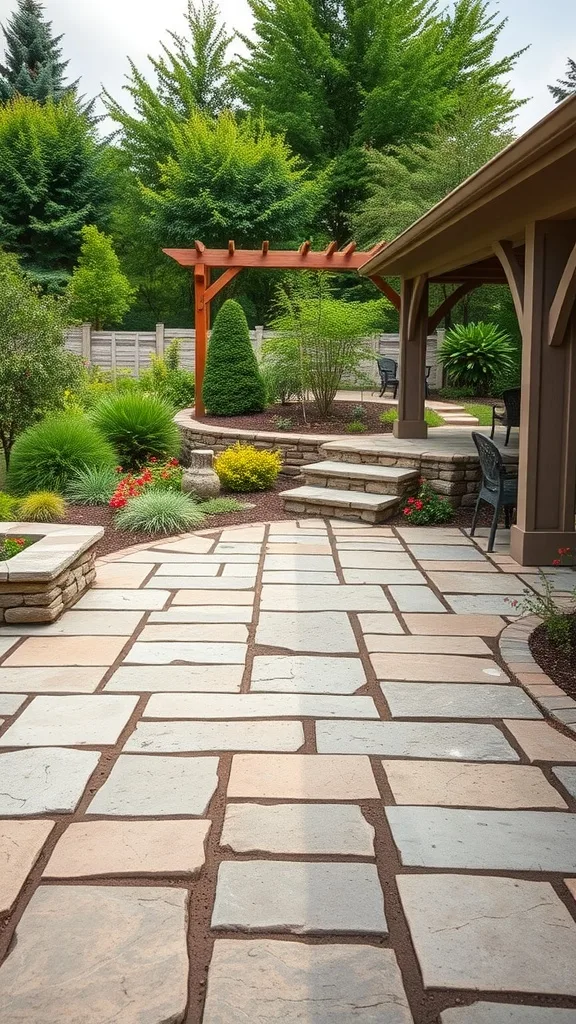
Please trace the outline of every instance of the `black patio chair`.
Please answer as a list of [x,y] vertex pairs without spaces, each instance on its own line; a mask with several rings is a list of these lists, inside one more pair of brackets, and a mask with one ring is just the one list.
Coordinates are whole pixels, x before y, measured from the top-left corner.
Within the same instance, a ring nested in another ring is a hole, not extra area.
[[381,386],[380,397],[384,396],[389,385],[394,386],[397,382],[397,363],[392,359],[388,357],[379,357],[377,361],[380,376]]
[[[425,382],[425,397],[428,398],[430,393],[429,384],[429,379],[431,372],[431,365],[426,365]],[[389,380],[388,383],[393,386],[393,395],[394,399],[396,399],[399,386],[399,382],[398,378],[393,380]]]
[[511,428],[520,426],[520,406],[521,392],[520,388],[515,388],[504,391],[502,396],[505,408],[500,410],[493,406],[491,438],[494,438],[496,423],[499,422],[507,428],[505,446],[509,443]]
[[517,505],[517,478],[508,477],[502,456],[497,446],[483,434],[473,432],[472,437],[478,451],[482,476],[482,483],[475,509],[471,528],[470,536],[474,536],[481,502],[484,501],[495,508],[487,548],[488,552],[493,551],[500,509],[504,510],[506,528],[510,527],[512,520],[512,513]]

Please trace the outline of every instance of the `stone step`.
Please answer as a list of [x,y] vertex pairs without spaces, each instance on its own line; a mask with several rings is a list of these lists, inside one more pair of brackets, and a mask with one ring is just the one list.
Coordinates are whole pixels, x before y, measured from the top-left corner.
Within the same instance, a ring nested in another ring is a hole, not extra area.
[[454,414],[441,413],[442,417],[446,425],[451,426],[459,425],[464,426],[479,426],[479,421],[476,417],[463,413],[452,413]]
[[414,470],[398,467],[390,467],[332,460],[327,460],[302,466],[302,471],[307,485],[340,490],[355,490],[369,493],[401,496],[417,488],[418,473]]
[[376,523],[383,522],[396,512],[400,503],[400,497],[367,492],[305,485],[292,490],[280,492],[286,511],[310,515],[318,515]]

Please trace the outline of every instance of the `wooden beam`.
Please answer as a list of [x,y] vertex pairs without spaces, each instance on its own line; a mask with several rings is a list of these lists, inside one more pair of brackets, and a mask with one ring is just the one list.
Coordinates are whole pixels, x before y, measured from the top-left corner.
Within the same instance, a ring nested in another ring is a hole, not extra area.
[[401,296],[385,279],[378,275],[374,275],[369,278],[375,286],[388,298],[396,310],[400,311],[401,305]]
[[555,296],[550,308],[548,324],[548,345],[557,347],[563,343],[576,298],[576,243],[569,256],[563,273],[557,288]]
[[210,303],[214,297],[242,271],[242,268],[238,267],[232,267],[228,269],[206,289],[204,296],[204,300],[206,304]]
[[520,266],[515,254],[512,242],[505,240],[493,242],[493,248],[503,267],[512,296],[519,324],[522,330],[524,315],[524,301],[525,279],[524,271]]
[[[356,270],[366,262],[369,253],[357,251],[347,257],[342,252],[334,251],[330,256],[325,252],[321,252],[308,250],[304,256],[300,250],[274,250],[270,249],[266,257],[266,269],[288,270],[301,268],[312,269],[324,269],[348,271]],[[248,268],[262,268],[263,263],[262,248],[254,250],[243,250],[236,248],[234,254],[230,255],[228,248],[220,249],[206,249],[200,256],[195,249],[163,249],[164,253],[182,266],[191,267],[199,263],[216,269],[237,266]]]
[[203,256],[202,255],[205,251],[205,246],[201,241],[197,240],[195,242],[195,250],[198,255],[199,256]]
[[415,280],[411,295],[407,321],[407,334],[408,338],[412,338],[415,333],[417,323],[420,313],[421,302],[425,292],[428,279],[426,273],[418,276]]
[[428,334],[433,334],[447,314],[453,309],[458,302],[474,289],[480,286],[477,282],[471,281],[466,281],[461,284],[449,295],[444,300],[429,317],[428,322]]
[[357,248],[357,242],[352,241],[342,250],[342,254],[346,257],[351,256]]
[[262,254],[263,256],[267,256],[269,252],[269,240],[268,242],[267,240],[262,242]]
[[195,416],[201,416],[205,414],[202,392],[207,352],[208,330],[208,319],[209,303],[206,303],[206,291],[209,284],[209,269],[201,264],[197,264],[194,269],[195,315]]
[[229,240],[228,245],[228,253],[230,257],[233,257],[235,253],[235,244],[234,240]]
[[329,243],[324,255],[325,255],[329,260],[338,249],[338,241],[333,241]]
[[299,253],[301,257],[306,257],[310,251],[311,247],[311,241],[305,241],[300,248]]

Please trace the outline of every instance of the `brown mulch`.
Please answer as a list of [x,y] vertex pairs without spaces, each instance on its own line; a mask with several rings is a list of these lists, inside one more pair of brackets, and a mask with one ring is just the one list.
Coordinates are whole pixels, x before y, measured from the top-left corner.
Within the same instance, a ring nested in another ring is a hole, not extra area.
[[554,683],[564,690],[569,696],[576,699],[576,613],[572,617],[572,643],[570,651],[559,648],[558,643],[551,638],[544,624],[540,625],[531,635],[529,641],[531,653],[538,664]]
[[[264,412],[251,415],[229,417],[207,416],[197,418],[197,422],[215,426],[254,431],[270,431],[276,433],[337,434],[347,434],[346,425],[353,420],[355,411],[361,403],[338,401],[334,406],[332,414],[327,418],[320,418],[314,402],[305,404],[306,418],[304,417],[301,405],[294,403],[273,406]],[[381,423],[379,417],[384,410],[381,404],[365,402],[363,406],[365,412],[362,421],[366,428],[365,433],[391,433],[392,423]],[[286,421],[290,420],[290,424],[280,429],[277,422],[279,417]]]

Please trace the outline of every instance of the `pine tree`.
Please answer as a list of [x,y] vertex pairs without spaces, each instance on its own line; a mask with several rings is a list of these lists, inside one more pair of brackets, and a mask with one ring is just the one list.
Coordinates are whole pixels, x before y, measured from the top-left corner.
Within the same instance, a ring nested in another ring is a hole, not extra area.
[[561,103],[570,96],[576,94],[576,61],[568,57],[567,64],[566,79],[558,79],[555,85],[548,86],[549,90],[557,103]]
[[68,286],[71,314],[82,322],[90,322],[96,330],[101,330],[104,324],[118,324],[133,303],[134,293],[129,282],[121,270],[120,263],[113,247],[112,240],[91,224],[82,229],[82,244],[78,262]]
[[18,9],[2,29],[6,42],[5,64],[0,64],[0,100],[5,102],[17,95],[26,96],[43,103],[50,98],[57,101],[67,94],[74,91],[77,83],[66,85],[64,74],[69,61],[61,61],[62,49],[59,44],[63,36],[52,36],[52,23],[45,20],[43,5],[37,0],[18,0]]
[[248,324],[243,310],[239,303],[233,300],[227,300],[216,316],[209,344],[202,396],[208,412],[214,415],[231,416],[259,412],[265,408],[266,400],[265,386],[260,373],[250,339]]

